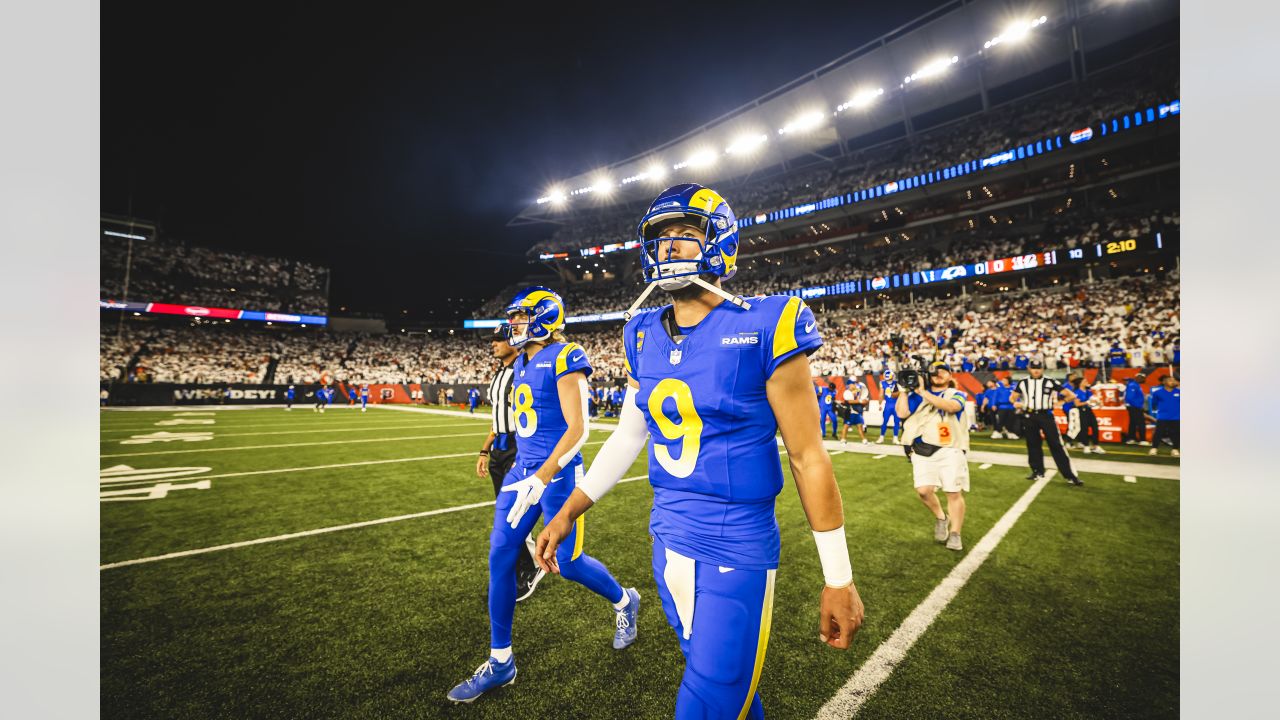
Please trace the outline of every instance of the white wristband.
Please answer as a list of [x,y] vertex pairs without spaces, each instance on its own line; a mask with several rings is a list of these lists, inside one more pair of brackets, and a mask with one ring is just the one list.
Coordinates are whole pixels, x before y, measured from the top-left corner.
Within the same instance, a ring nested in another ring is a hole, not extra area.
[[813,531],[823,572],[826,585],[835,588],[845,587],[852,583],[852,573],[844,526],[826,531]]

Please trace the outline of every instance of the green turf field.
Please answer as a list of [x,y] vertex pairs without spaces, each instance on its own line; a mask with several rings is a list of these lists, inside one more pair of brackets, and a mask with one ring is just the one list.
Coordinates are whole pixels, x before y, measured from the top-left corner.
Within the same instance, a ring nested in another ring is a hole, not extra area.
[[[520,681],[466,706],[451,706],[443,695],[487,656],[486,565],[491,508],[492,487],[473,472],[488,420],[371,408],[368,413],[336,408],[320,416],[303,405],[288,414],[279,408],[215,411],[204,409],[102,413],[103,492],[101,539],[102,715],[115,718],[293,717],[658,718],[671,716],[683,660],[657,600],[646,529],[651,490],[643,480],[623,483],[586,517],[586,549],[643,596],[639,642],[622,652],[611,650],[612,608],[581,587],[550,577],[516,610],[515,645]],[[859,717],[1159,717],[1178,712],[1178,480],[1149,479],[1135,462],[1133,484],[1115,475],[1083,473],[1084,489],[1050,482],[866,705]],[[784,542],[769,649],[760,686],[770,718],[811,718],[963,557],[931,541],[932,519],[914,497],[906,461],[890,447],[884,457],[842,452],[832,457],[843,494],[855,575],[867,608],[866,625],[849,653],[828,649],[817,640],[816,602],[822,579],[811,537],[793,487],[784,488],[777,507]],[[966,554],[1029,487],[1024,466],[973,466],[965,534]],[[212,433],[212,440],[122,444],[157,432]],[[416,514],[378,524],[284,538],[278,536]],[[139,477],[132,472],[173,468],[182,477]],[[589,461],[606,435],[598,430],[585,450]],[[174,420],[215,420],[212,425],[155,425]],[[181,553],[256,540],[261,542],[190,554]],[[643,476],[643,459],[628,475]]]

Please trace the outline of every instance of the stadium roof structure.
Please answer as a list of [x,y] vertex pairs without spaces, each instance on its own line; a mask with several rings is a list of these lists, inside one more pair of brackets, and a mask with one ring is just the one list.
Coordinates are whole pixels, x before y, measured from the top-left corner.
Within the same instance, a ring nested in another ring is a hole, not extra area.
[[[1135,38],[1178,17],[1176,0],[1027,0],[1012,11],[1007,0],[951,0],[926,14],[658,147],[544,187],[508,225],[567,224],[622,204],[650,199],[659,188],[678,182],[725,182],[835,161],[857,149],[898,139],[987,109],[1011,98],[1001,95],[1002,88],[1042,81],[1045,87],[1082,79],[1090,70],[1084,59],[1089,52]],[[1135,46],[1124,59],[1144,52]]]

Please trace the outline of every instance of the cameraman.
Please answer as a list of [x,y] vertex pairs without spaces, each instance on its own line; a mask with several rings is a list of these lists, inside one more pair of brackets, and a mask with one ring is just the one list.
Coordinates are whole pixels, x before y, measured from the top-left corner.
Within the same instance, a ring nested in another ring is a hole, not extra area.
[[[900,443],[907,447],[913,470],[914,484],[918,497],[935,518],[934,539],[940,542],[945,541],[948,549],[962,551],[961,532],[965,511],[964,493],[969,490],[969,473],[966,456],[969,445],[968,427],[964,417],[965,403],[963,394],[953,386],[951,368],[945,363],[936,361],[929,364],[927,372],[928,390],[920,373],[909,371],[900,372],[895,414],[904,422]],[[939,486],[946,493],[948,514],[944,514],[936,496]]]

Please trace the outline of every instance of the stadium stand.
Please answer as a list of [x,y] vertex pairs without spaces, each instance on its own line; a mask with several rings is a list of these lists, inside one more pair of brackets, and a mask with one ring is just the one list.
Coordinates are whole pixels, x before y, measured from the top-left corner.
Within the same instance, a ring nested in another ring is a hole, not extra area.
[[[329,270],[304,262],[188,246],[160,240],[129,242],[123,238],[102,235],[100,250],[100,298],[108,300],[131,300],[323,315],[328,315],[327,287]],[[126,266],[128,270],[128,298],[124,298]]]
[[[1011,369],[1018,354],[1045,361],[1048,368],[1102,367],[1113,342],[1128,352],[1130,367],[1172,363],[1179,345],[1180,317],[1177,270],[1159,273],[978,295],[884,303],[868,307],[818,312],[825,344],[813,357],[814,371],[822,375],[848,375],[897,368],[890,338],[900,335],[906,353],[946,360],[958,368],[967,361],[979,369]],[[482,383],[488,379],[492,366],[487,332],[461,331],[426,335],[349,333],[294,329],[273,331],[240,324],[174,324],[152,327],[129,323],[122,341],[117,341],[113,327],[102,332],[102,380],[118,378],[112,371],[134,365],[138,381],[192,383],[316,383],[323,379],[354,383]],[[568,338],[583,345],[595,368],[596,382],[621,382],[624,370],[617,323],[569,327]]]
[[[1081,85],[1066,86],[991,109],[986,113],[907,138],[862,150],[821,166],[744,182],[723,184],[722,189],[741,218],[880,184],[949,164],[978,159],[1036,137],[1066,132],[1129,109],[1177,99],[1180,85],[1176,63],[1159,54],[1127,66],[1124,72],[1100,73]],[[634,239],[638,216],[635,207],[620,206],[593,216],[579,217],[530,250],[530,254],[576,250],[580,248]]]

